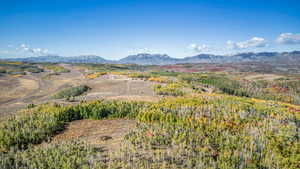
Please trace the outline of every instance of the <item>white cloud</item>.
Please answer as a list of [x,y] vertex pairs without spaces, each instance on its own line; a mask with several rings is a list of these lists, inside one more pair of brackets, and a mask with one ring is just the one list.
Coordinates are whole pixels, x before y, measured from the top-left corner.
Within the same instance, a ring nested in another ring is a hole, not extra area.
[[48,49],[35,48],[31,48],[26,44],[21,44],[20,47],[22,49],[25,51],[29,52],[35,55],[44,55],[48,53]]
[[201,52],[206,52],[210,49],[209,48],[208,46],[204,44],[200,45],[196,44],[192,43],[194,44],[190,44],[187,48],[194,51],[198,53]]
[[295,34],[291,33],[283,33],[279,35],[276,41],[281,44],[300,44],[300,33]]
[[257,37],[253,37],[252,39],[245,41],[240,42],[236,42],[230,41],[230,40],[226,42],[227,47],[231,49],[244,49],[254,47],[266,47],[268,45],[266,40],[263,38]]

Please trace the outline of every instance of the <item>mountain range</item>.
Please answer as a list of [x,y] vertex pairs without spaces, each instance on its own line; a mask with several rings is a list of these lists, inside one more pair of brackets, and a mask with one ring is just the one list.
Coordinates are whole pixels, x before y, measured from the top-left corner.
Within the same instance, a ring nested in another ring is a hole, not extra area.
[[256,53],[252,52],[246,53],[241,53],[229,56],[223,55],[204,54],[200,54],[195,56],[180,58],[173,58],[165,54],[154,54],[142,53],[134,55],[130,55],[126,57],[119,60],[108,60],[96,55],[86,55],[70,57],[51,55],[35,57],[19,58],[8,58],[3,60],[15,61],[30,62],[41,62],[64,63],[116,63],[129,64],[152,65],[163,65],[185,63],[226,63],[249,62],[267,62],[281,64],[300,64],[300,51],[295,51],[291,52],[264,52]]

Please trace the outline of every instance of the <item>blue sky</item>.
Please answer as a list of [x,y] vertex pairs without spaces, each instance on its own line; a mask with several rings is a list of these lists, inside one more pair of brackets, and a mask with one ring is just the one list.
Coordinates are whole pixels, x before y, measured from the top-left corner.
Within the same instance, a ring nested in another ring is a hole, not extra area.
[[264,51],[283,51],[300,50],[300,6],[298,0],[200,0],[119,0],[9,0],[0,0],[0,57],[23,57],[54,54],[65,56],[73,56],[89,54],[97,55],[109,59],[116,59],[141,52],[154,53],[166,53],[173,57],[182,57],[195,55],[201,53],[228,54],[251,51],[257,52]]

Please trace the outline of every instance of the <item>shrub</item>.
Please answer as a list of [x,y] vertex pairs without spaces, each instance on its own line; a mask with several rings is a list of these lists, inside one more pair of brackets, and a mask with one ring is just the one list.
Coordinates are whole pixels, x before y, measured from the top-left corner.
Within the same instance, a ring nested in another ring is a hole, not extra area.
[[88,75],[87,76],[88,79],[94,79],[106,74],[108,73],[106,72],[94,72],[96,73],[92,73]]
[[52,64],[47,64],[46,63],[45,68],[50,70],[54,73],[66,73],[70,72],[70,70],[58,65]]
[[185,92],[181,91],[181,86],[179,84],[173,83],[169,83],[171,84],[168,84],[164,86],[160,85],[161,84],[154,85],[154,90],[158,95],[162,95],[177,96],[183,96]]
[[24,168],[33,169],[37,168],[44,169],[57,169],[55,168],[63,169],[86,168],[94,168],[97,163],[93,160],[95,157],[96,151],[89,146],[81,142],[71,141],[73,142],[52,143],[52,144],[34,147],[25,151],[20,151],[16,152],[12,151],[8,152],[5,154],[0,152],[0,156],[1,160],[0,164],[0,168],[5,169],[15,169]]
[[126,117],[133,118],[137,116],[137,114],[147,105],[143,102],[130,102],[110,101],[105,102],[101,101],[94,101],[96,102],[88,103],[83,103],[76,106],[74,106],[73,110],[79,114],[82,118],[87,119],[85,118],[97,119],[108,118],[106,117],[113,118],[124,118]]
[[147,79],[151,77],[149,74],[145,73],[133,73],[129,74],[130,79],[131,78],[134,78]]
[[0,73],[6,73],[6,70],[4,69],[0,69]]
[[29,109],[36,107],[36,105],[32,103],[30,104],[28,104],[27,107]]
[[15,147],[18,149],[26,149],[28,145],[41,143],[41,142],[46,140],[58,132],[64,129],[66,123],[75,120],[91,118],[93,119],[112,118],[134,118],[143,108],[148,107],[142,102],[127,102],[109,101],[105,102],[99,101],[88,103],[81,103],[75,106],[66,106],[54,104],[48,104],[42,105],[32,109],[25,110],[11,117],[6,121],[0,123],[0,151],[8,151],[11,147]]
[[290,105],[281,103],[221,95],[210,95],[204,94],[196,97],[168,98],[152,106],[147,112],[143,113],[138,116],[139,120],[149,124],[142,124],[128,134],[126,137],[130,142],[142,152],[150,149],[154,150],[158,149],[167,153],[159,157],[153,155],[154,162],[165,159],[171,159],[167,165],[176,168],[185,168],[188,166],[201,166],[204,168],[300,168],[299,164],[300,156],[298,156],[300,148],[299,132],[300,107]]
[[150,77],[148,80],[150,81],[162,83],[167,83],[170,81],[166,78],[160,77]]
[[43,69],[36,67],[31,67],[33,68],[28,68],[27,71],[33,73],[39,73],[45,71]]
[[36,144],[41,142],[53,135],[57,131],[62,130],[65,122],[70,121],[70,119],[66,120],[68,117],[61,118],[67,113],[65,112],[72,111],[67,107],[60,107],[62,106],[57,107],[53,106],[50,107],[45,105],[33,111],[30,109],[11,117],[8,121],[1,123],[0,130],[0,151],[6,151],[10,149],[10,147],[16,147],[19,149],[26,149],[28,145],[32,144]]
[[53,98],[56,99],[68,98],[78,96],[82,94],[90,89],[88,86],[84,85],[80,85],[80,86],[73,87],[65,89],[64,89],[60,91],[55,94],[54,94]]
[[[294,169],[299,168],[300,152],[300,139],[299,135],[300,107],[284,103],[217,94],[201,94],[192,96],[166,98],[156,103],[108,101],[83,102],[75,106],[67,106],[46,104],[24,111],[1,123],[0,130],[0,168],[106,168],[290,168]],[[103,160],[100,152],[91,151],[86,145],[78,144],[52,144],[47,147],[40,145],[35,148],[28,145],[37,144],[46,140],[64,127],[67,122],[85,118],[101,119],[106,118],[135,118],[140,121],[136,128],[127,134],[121,150],[114,153],[107,153]],[[16,152],[11,150],[16,147]]]

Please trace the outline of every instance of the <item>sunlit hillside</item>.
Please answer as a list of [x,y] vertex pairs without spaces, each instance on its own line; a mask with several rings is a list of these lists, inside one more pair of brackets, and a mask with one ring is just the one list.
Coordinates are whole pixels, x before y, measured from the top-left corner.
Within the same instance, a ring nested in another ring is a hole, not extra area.
[[[45,96],[33,94],[25,95],[18,112],[3,116],[0,125],[0,134],[1,168],[299,168],[300,153],[299,126],[300,119],[299,84],[299,75],[283,73],[277,74],[266,74],[251,72],[243,72],[238,69],[231,70],[205,69],[199,65],[153,66],[90,64],[75,64],[71,65],[61,64],[43,64],[33,65],[42,71],[33,73],[25,71],[18,76],[11,72],[19,70],[22,63],[12,63],[6,62],[2,67],[11,70],[1,73],[1,78],[22,80],[23,79],[37,79],[44,86],[38,86],[37,90],[45,90]],[[116,89],[109,94],[101,88],[107,89],[116,85]],[[44,88],[54,82],[58,85],[57,89]],[[5,93],[12,91],[3,91],[2,100],[8,99]],[[74,86],[67,87],[62,81],[70,82]],[[8,103],[13,104],[14,100],[2,103],[3,108]],[[223,66],[211,64],[209,68]],[[77,79],[70,75],[78,74]],[[135,92],[142,87],[140,93]]]

